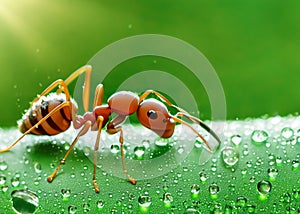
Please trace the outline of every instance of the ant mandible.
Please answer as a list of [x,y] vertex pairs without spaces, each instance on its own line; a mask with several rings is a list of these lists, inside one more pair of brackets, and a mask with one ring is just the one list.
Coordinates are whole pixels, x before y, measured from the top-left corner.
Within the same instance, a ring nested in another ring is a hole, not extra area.
[[[134,93],[127,91],[121,91],[114,94],[108,99],[107,104],[102,104],[102,99],[104,92],[103,85],[99,84],[96,88],[92,112],[88,109],[90,93],[90,84],[92,67],[88,65],[82,67],[73,73],[65,80],[59,79],[55,81],[33,100],[30,107],[26,113],[18,123],[18,128],[24,134],[4,150],[0,150],[0,153],[8,151],[24,138],[27,134],[42,135],[55,135],[65,131],[69,128],[72,120],[74,128],[80,130],[65,155],[60,161],[57,167],[54,171],[46,180],[51,183],[60,169],[65,162],[70,152],[74,147],[80,136],[84,135],[88,130],[97,131],[97,136],[94,148],[94,166],[92,182],[96,193],[99,193],[99,187],[96,181],[97,155],[100,141],[101,130],[106,126],[106,131],[110,134],[120,133],[119,139],[122,161],[123,170],[128,179],[132,184],[136,184],[136,180],[131,177],[126,170],[123,143],[123,133],[121,123],[130,115],[136,112],[139,120],[142,125],[150,129],[163,138],[169,138],[173,134],[176,122],[187,126],[203,141],[209,150],[213,150],[204,138],[190,125],[178,117],[184,117],[204,128],[207,131],[221,144],[219,137],[203,122],[199,119],[190,115],[184,110],[174,105],[165,97],[161,94],[153,90],[148,90],[139,97]],[[85,112],[83,116],[77,115],[77,103],[71,98],[67,85],[84,72],[85,78],[82,101]],[[166,107],[164,103],[174,108],[178,111],[176,115],[171,115]],[[152,98],[146,99],[149,94],[155,94],[162,102]],[[117,116],[109,121],[111,113],[117,114]],[[57,87],[56,93],[49,93]]]

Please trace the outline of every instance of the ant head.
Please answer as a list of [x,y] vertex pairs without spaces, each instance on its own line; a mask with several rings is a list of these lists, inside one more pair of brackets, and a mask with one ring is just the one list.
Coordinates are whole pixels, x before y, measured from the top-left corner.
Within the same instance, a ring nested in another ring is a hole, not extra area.
[[138,118],[141,124],[150,129],[160,136],[164,138],[168,138],[172,135],[174,131],[175,125],[174,121],[171,118],[165,105],[157,100],[152,98],[151,98],[141,102],[138,108],[137,113]]

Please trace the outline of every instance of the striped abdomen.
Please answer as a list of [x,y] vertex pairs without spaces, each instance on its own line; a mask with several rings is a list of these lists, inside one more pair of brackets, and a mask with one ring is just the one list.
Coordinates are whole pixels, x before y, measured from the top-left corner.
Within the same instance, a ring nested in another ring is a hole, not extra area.
[[[31,107],[18,123],[19,125],[19,130],[23,133],[30,129],[30,128],[35,126],[40,120],[48,114],[56,107],[65,102],[65,94],[58,94],[52,93],[47,96],[42,98],[31,106]],[[71,109],[68,105],[54,113],[45,121],[31,131],[30,134],[41,135],[55,135],[63,132],[68,129],[71,123],[72,119]]]

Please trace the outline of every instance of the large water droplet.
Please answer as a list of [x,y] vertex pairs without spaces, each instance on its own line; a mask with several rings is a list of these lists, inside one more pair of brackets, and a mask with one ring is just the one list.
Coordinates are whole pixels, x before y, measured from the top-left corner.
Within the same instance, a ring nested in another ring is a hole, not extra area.
[[267,194],[271,191],[272,187],[271,183],[269,181],[264,180],[260,181],[257,185],[257,189],[259,193],[264,195]]
[[198,195],[200,191],[200,186],[197,184],[195,184],[191,186],[191,193],[194,195]]
[[0,161],[0,170],[3,171],[7,169],[8,167],[7,163],[4,161]]
[[297,170],[299,168],[300,164],[298,159],[296,159],[292,161],[292,168],[293,170]]
[[225,147],[223,150],[221,156],[222,154],[222,158],[223,162],[227,165],[225,166],[232,167],[237,163],[239,159],[239,155],[237,151],[234,148],[230,147]]
[[208,178],[209,177],[207,173],[203,172],[200,172],[199,174],[201,182],[204,183],[205,183]]
[[12,205],[13,210],[17,213],[25,214],[26,213],[34,213],[38,207],[39,205],[39,200],[36,194],[35,193],[28,190],[16,190],[11,193],[11,197],[13,205]]
[[247,203],[247,199],[243,196],[239,196],[237,199],[236,206],[239,207],[245,207]]
[[97,208],[101,210],[103,209],[104,205],[104,201],[102,200],[98,200],[97,203]]
[[68,200],[69,199],[71,194],[71,190],[69,189],[62,189],[61,192],[62,196],[64,200]]
[[238,135],[235,135],[231,136],[231,142],[236,146],[238,146],[242,141],[242,137],[241,136],[237,134]]
[[267,142],[269,135],[268,137],[268,133],[262,130],[256,130],[252,132],[251,138],[253,143],[260,144]]

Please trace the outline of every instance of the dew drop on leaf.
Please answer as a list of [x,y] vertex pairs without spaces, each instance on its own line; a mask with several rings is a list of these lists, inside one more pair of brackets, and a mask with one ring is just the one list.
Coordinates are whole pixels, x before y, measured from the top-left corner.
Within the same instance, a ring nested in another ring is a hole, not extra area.
[[144,207],[149,207],[151,204],[151,199],[149,195],[147,194],[149,193],[145,193],[145,194],[139,196],[138,200],[139,206]]
[[269,181],[263,180],[259,182],[258,181],[257,188],[257,189],[259,193],[264,195],[269,193],[271,191],[272,187],[271,183]]
[[284,139],[288,139],[287,140],[292,138],[294,134],[294,133],[293,129],[289,127],[286,127],[282,129],[281,131],[281,135]]
[[39,200],[37,196],[34,192],[28,190],[24,190],[23,189],[19,190],[14,190],[11,194],[12,206],[13,210],[17,213],[34,213],[38,207],[39,205]]
[[7,169],[8,167],[7,163],[4,161],[0,161],[0,170],[3,171]]
[[239,154],[234,148],[230,147],[226,147],[222,150],[221,157],[222,155],[222,159],[226,166],[231,167],[232,167],[238,162],[239,158]]
[[256,130],[252,132],[251,137],[253,143],[260,144],[265,143],[268,139],[269,135],[268,137],[268,133],[263,130]]
[[232,135],[231,138],[230,137],[232,143],[236,146],[238,146],[242,141],[242,137],[241,136],[237,134],[238,135]]

